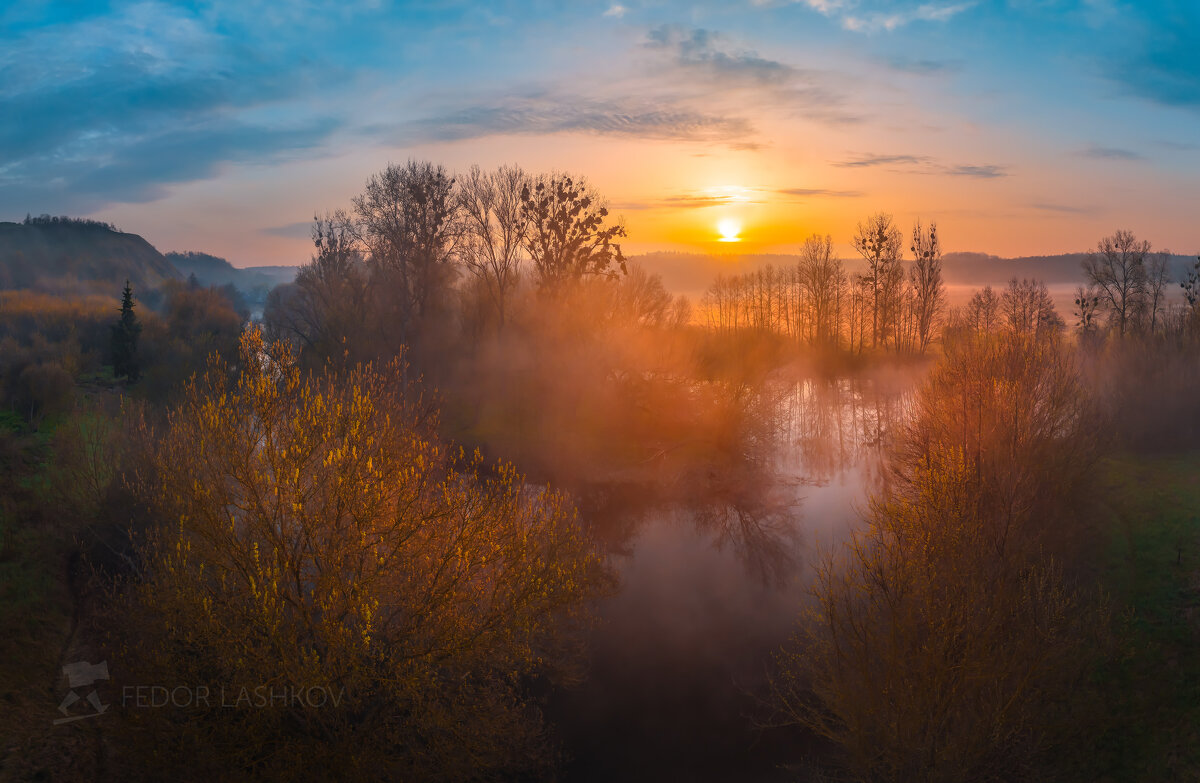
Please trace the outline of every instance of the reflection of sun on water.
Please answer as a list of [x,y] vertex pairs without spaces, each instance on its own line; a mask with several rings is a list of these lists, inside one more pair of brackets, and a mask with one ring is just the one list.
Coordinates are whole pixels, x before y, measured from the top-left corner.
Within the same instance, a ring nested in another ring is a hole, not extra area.
[[719,241],[724,242],[736,242],[740,241],[739,235],[741,228],[740,222],[732,218],[726,218],[719,221],[717,225],[717,229],[721,236]]

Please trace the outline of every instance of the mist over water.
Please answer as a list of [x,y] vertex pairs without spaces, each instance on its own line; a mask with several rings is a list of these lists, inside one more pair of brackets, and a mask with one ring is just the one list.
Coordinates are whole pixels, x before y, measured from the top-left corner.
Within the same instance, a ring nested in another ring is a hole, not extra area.
[[565,746],[567,780],[786,780],[788,767],[802,762],[804,749],[775,729],[761,728],[770,717],[762,703],[772,654],[794,633],[798,616],[806,607],[815,563],[861,523],[860,511],[880,476],[883,441],[902,411],[912,379],[899,376],[797,381],[768,388],[778,415],[774,439],[755,471],[730,478],[714,476],[708,487],[683,500],[653,503],[622,496],[585,510],[585,518],[607,544],[620,587],[600,608],[601,621],[590,637],[588,680],[554,697],[549,714]]

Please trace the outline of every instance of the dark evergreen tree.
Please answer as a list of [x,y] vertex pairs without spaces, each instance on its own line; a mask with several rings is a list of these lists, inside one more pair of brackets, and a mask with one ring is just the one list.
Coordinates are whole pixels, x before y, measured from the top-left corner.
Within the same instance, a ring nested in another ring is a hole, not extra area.
[[137,343],[142,327],[134,311],[134,303],[131,285],[127,279],[123,292],[123,299],[118,322],[112,326],[111,347],[113,358],[114,375],[119,378],[124,377],[136,382],[140,374],[137,358]]

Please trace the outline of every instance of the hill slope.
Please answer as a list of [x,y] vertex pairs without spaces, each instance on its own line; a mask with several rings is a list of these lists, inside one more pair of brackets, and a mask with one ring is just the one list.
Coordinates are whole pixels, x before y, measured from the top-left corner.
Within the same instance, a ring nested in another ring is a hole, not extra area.
[[88,221],[57,220],[53,222],[38,221],[23,223],[0,222],[0,288],[35,288],[63,293],[118,290],[127,278],[136,289],[155,288],[168,279],[176,279],[181,276],[165,257],[139,235],[117,231],[106,225]]

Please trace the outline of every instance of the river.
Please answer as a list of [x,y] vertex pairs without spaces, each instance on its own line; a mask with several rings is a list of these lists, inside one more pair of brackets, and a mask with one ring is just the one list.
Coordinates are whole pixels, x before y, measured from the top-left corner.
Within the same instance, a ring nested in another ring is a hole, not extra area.
[[793,729],[763,728],[772,716],[764,701],[772,655],[792,635],[809,599],[814,565],[861,523],[861,512],[882,471],[881,445],[910,399],[911,379],[895,376],[790,383],[779,393],[777,438],[762,477],[684,501],[655,504],[620,503],[592,512],[590,521],[606,534],[620,588],[600,606],[601,621],[591,635],[586,682],[555,694],[548,711],[566,755],[565,778],[571,781],[769,781],[790,779],[789,769],[803,764],[805,749]]

